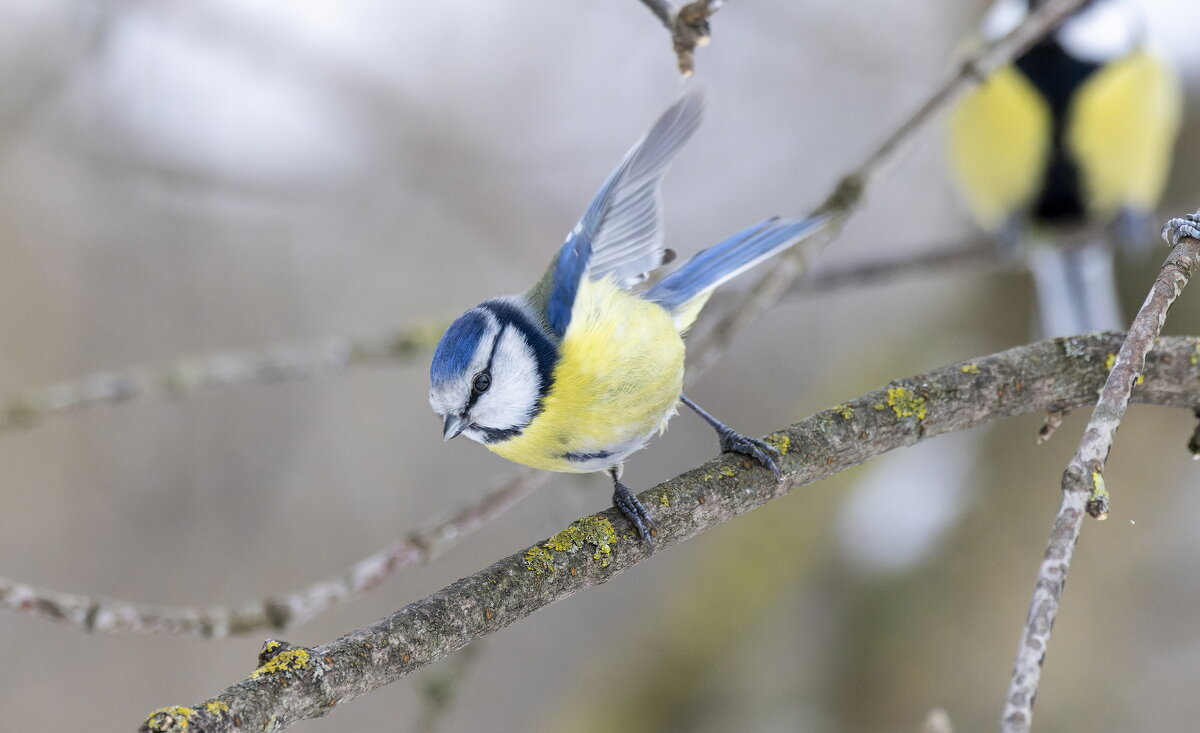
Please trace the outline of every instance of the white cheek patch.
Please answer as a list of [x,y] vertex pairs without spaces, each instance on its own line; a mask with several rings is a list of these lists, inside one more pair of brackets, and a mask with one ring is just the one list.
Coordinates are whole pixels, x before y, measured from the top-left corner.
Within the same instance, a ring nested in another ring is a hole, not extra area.
[[1056,35],[1056,39],[1068,54],[1080,60],[1102,63],[1119,58],[1135,50],[1144,34],[1142,18],[1132,3],[1125,0],[1097,0],[1092,5],[1068,19],[1060,28]]
[[534,351],[517,328],[509,327],[502,332],[491,363],[491,388],[479,397],[471,411],[471,421],[481,426],[500,430],[522,427],[528,422],[535,408],[540,395],[540,378]]
[[983,19],[981,26],[981,34],[986,41],[994,41],[1006,35],[1018,26],[1028,15],[1027,0],[1000,0],[989,8]]

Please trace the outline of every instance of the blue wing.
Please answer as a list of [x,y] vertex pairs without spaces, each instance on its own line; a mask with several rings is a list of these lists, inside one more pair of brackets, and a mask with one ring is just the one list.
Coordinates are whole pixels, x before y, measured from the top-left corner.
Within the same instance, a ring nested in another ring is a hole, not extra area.
[[826,223],[828,215],[819,215],[804,220],[772,218],[738,232],[714,246],[702,251],[685,264],[649,289],[645,294],[645,299],[658,303],[673,313],[681,310],[691,301],[710,292],[725,282],[809,236]]
[[672,159],[700,124],[705,104],[705,91],[701,86],[687,91],[655,123],[606,180],[580,220],[569,234],[554,264],[552,288],[546,306],[547,320],[561,338],[571,321],[571,311],[579,285],[584,277],[596,279],[610,274],[620,287],[629,287],[644,280],[646,274],[664,262],[660,183]]

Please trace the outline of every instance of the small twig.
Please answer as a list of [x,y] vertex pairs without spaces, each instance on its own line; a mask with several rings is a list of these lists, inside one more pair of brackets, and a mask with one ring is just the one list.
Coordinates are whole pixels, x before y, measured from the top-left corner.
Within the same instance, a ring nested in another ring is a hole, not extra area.
[[[152,714],[140,730],[217,733],[236,730],[281,729],[300,719],[324,715],[331,708],[394,681],[544,607],[590,587],[604,583],[647,558],[647,549],[613,508],[577,522],[562,533],[496,563],[369,626],[317,648],[295,647],[270,658],[247,678],[197,706],[165,708]],[[653,508],[659,553],[766,502],[886,452],[948,432],[966,429],[995,419],[1029,413],[1054,404],[1077,406],[1092,400],[1105,375],[1105,356],[1120,345],[1119,334],[1094,335],[1045,341],[896,382],[797,423],[769,437],[782,453],[783,482],[777,482],[770,472],[741,457],[725,455],[640,494],[640,501]],[[1135,396],[1138,401],[1191,409],[1200,399],[1200,381],[1188,359],[1196,347],[1193,339],[1165,337],[1146,365],[1146,382]]]
[[678,8],[668,0],[641,0],[672,34],[673,47],[677,56],[679,69],[682,75],[689,76],[694,72],[694,52],[696,48],[706,46],[710,39],[710,28],[708,20],[721,6],[724,0],[695,0]]
[[805,272],[793,282],[786,292],[788,296],[810,294],[901,281],[914,275],[924,277],[940,271],[967,269],[996,263],[995,246],[991,240],[981,239],[965,244],[960,243],[889,257],[873,258],[863,262],[839,266],[816,267]]
[[341,575],[321,581],[293,593],[225,607],[198,608],[153,606],[59,592],[0,578],[0,608],[29,613],[53,621],[68,623],[86,631],[144,633],[220,638],[267,630],[280,631],[302,624],[335,606],[376,587],[411,565],[428,563],[455,540],[472,533],[537,490],[550,474],[525,470],[513,480],[445,520],[436,523],[355,563]]
[[1038,433],[1037,439],[1037,443],[1041,444],[1050,440],[1053,435],[1062,424],[1069,413],[1069,411],[1056,405],[1052,405],[1047,408],[1045,421]]
[[836,237],[848,219],[857,211],[865,193],[896,159],[912,138],[963,92],[976,85],[1057,26],[1071,12],[1079,8],[1086,0],[1048,0],[1008,34],[969,57],[951,77],[947,79],[860,164],[840,180],[823,204],[813,212],[831,214],[822,228],[814,230],[808,242],[798,245],[774,260],[770,269],[747,293],[738,304],[717,321],[700,343],[704,348],[703,356],[693,359],[688,372],[694,378],[710,367],[727,347],[732,337],[778,301],[802,272],[805,259],[812,250]]
[[1200,263],[1200,239],[1194,229],[1181,235],[1173,220],[1164,231],[1164,236],[1170,235],[1174,248],[1165,262],[1116,357],[1080,443],[1062,478],[1062,499],[1039,572],[1005,702],[1001,726],[1005,733],[1028,732],[1032,721],[1033,705],[1039,684],[1041,669],[1085,511],[1102,520],[1108,512],[1109,498],[1103,475],[1108,454],[1134,388],[1142,382],[1147,356],[1154,347],[1170,307],[1186,285],[1192,273]]
[[440,324],[414,326],[374,339],[354,339],[343,336],[333,336],[315,344],[272,347],[257,351],[215,354],[179,362],[164,368],[136,370],[124,373],[98,373],[82,379],[16,395],[0,403],[0,434],[34,427],[51,417],[153,396],[168,399],[181,399],[221,388],[282,382],[335,373],[356,365],[405,362],[434,347],[443,330]]

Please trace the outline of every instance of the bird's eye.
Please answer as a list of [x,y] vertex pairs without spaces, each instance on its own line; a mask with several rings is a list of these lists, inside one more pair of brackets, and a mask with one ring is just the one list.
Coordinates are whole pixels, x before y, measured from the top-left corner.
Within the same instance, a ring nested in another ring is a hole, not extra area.
[[491,384],[491,378],[489,373],[485,371],[475,375],[472,386],[475,393],[482,393],[487,391]]

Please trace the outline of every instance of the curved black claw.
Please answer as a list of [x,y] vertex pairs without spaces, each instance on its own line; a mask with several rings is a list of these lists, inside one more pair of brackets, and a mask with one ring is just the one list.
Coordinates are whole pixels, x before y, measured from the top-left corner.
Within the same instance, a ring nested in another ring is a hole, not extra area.
[[647,544],[651,553],[655,550],[652,537],[655,526],[646,509],[630,488],[619,481],[614,480],[614,487],[613,500],[614,504],[636,529],[641,537]]
[[753,458],[773,472],[777,480],[782,480],[782,474],[776,462],[781,458],[780,452],[773,446],[762,440],[748,437],[728,429],[719,432],[721,448],[722,452],[738,453]]
[[1161,230],[1161,237],[1172,246],[1177,246],[1182,237],[1189,237],[1200,240],[1200,211],[1183,217],[1170,219]]

